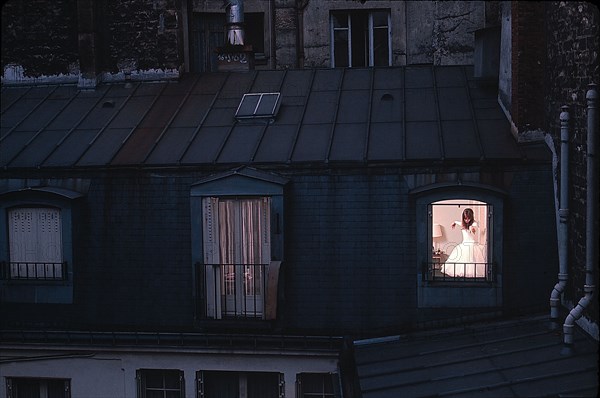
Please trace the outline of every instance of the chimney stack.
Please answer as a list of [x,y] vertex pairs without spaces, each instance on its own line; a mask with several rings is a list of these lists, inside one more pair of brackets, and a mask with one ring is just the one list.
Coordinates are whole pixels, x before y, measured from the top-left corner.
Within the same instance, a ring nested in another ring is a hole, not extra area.
[[252,45],[245,45],[244,24],[244,15],[243,0],[224,0],[224,6],[226,10],[225,37],[225,44],[222,48],[217,48],[217,69],[220,71],[246,71],[254,69],[254,55]]

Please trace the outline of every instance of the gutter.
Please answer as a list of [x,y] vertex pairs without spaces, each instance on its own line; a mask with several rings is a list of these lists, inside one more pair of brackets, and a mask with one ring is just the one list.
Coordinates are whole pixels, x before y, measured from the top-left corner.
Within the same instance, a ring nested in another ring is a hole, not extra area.
[[[552,330],[558,328],[559,306],[562,294],[564,292],[568,278],[568,226],[567,222],[569,217],[568,200],[569,173],[568,169],[569,159],[569,115],[567,106],[563,106],[560,116],[561,130],[560,183],[560,199],[557,193],[558,189],[555,182],[555,199],[557,203],[559,223],[557,232],[558,236],[559,266],[558,280],[551,294],[550,301],[550,326]],[[554,154],[553,146],[552,150]]]
[[584,289],[584,297],[581,298],[576,307],[572,309],[567,317],[563,326],[564,340],[564,347],[562,353],[568,355],[573,354],[573,330],[574,324],[582,315],[585,309],[589,306],[595,291],[594,278],[594,268],[598,263],[598,248],[597,244],[598,232],[596,227],[597,223],[598,186],[597,177],[597,162],[595,156],[596,148],[598,96],[595,84],[590,84],[586,96],[588,105],[587,124],[587,165],[586,208],[586,275]]

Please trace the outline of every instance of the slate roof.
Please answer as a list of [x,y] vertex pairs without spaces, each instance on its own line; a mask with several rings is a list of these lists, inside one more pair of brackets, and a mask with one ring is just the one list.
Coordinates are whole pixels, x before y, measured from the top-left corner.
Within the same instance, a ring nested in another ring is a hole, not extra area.
[[525,397],[542,396],[565,397],[596,397],[598,392],[598,343],[578,330],[574,335],[574,342],[572,351],[565,350],[561,333],[562,325],[558,325],[558,329],[551,329],[547,314],[508,320],[494,321],[435,331],[421,331],[408,335],[396,336],[375,340],[366,340],[355,342],[355,359],[363,398],[396,397]]
[[[496,89],[483,86],[473,78],[473,68],[469,66],[411,66],[401,67],[349,69],[256,70],[248,72],[225,72],[185,75],[177,82],[133,82],[129,87],[124,84],[103,84],[92,90],[79,90],[75,85],[35,86],[29,87],[3,86],[1,96],[0,167],[7,169],[36,167],[45,168],[202,165],[207,164],[253,164],[331,162],[367,162],[453,160],[505,160],[514,161],[539,157],[535,149],[518,146],[510,132],[510,126],[498,103]],[[236,120],[234,115],[244,93],[281,92],[281,105],[275,119]]]

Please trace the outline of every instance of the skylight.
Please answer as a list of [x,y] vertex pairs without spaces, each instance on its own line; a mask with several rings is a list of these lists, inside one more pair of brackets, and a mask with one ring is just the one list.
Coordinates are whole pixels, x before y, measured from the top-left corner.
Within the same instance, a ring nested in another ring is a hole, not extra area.
[[251,93],[247,94],[244,94],[236,112],[235,117],[239,119],[264,118],[272,118],[277,114],[280,104],[280,93]]

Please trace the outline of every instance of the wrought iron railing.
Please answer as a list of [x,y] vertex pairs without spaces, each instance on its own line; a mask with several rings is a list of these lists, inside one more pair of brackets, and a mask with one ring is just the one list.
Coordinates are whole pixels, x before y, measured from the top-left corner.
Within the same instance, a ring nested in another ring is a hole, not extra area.
[[433,262],[424,263],[422,275],[425,281],[435,281],[487,283],[495,281],[494,265],[490,262],[462,263],[446,262]]
[[204,318],[220,319],[225,318],[264,318],[265,312],[268,264],[207,264],[197,263],[196,268],[198,305],[199,315]]
[[45,262],[0,262],[0,279],[5,280],[25,280],[48,281],[63,281],[67,279],[67,262],[59,262],[55,263]]

